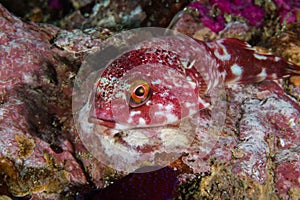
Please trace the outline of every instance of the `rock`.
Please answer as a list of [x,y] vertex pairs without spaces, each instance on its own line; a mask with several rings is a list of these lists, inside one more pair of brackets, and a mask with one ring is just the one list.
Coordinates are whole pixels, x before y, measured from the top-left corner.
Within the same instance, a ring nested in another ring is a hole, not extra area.
[[161,1],[163,2],[149,0],[137,1],[136,0],[132,1],[127,0],[125,1],[121,0],[113,1],[108,0],[99,2],[97,2],[86,0],[72,0],[72,4],[77,10],[73,12],[60,22],[61,26],[69,29],[87,27],[104,27],[119,31],[125,28],[134,28],[142,26],[156,26],[163,27],[167,26],[172,19],[175,14],[188,4],[187,0],[172,1],[174,0]]
[[195,36],[197,38],[201,36],[208,40],[223,37],[236,37],[253,44],[262,43],[273,35],[281,31],[288,24],[296,23],[300,20],[298,15],[300,8],[300,4],[295,2],[273,1],[275,2],[261,1],[217,1],[213,0],[209,1],[202,1],[200,0],[191,2],[185,9],[185,14],[180,13],[175,16],[177,22],[173,24],[175,30]]
[[[84,44],[80,44],[80,49],[76,49],[76,44],[73,45],[74,51],[62,48],[60,41],[56,47],[52,41],[56,35],[62,34],[58,28],[50,25],[38,25],[31,23],[25,23],[10,14],[4,7],[0,6],[0,21],[1,27],[0,46],[1,52],[0,95],[1,99],[0,110],[0,178],[2,185],[0,185],[6,195],[23,196],[44,192],[51,193],[67,192],[72,187],[87,183],[87,179],[82,162],[77,158],[76,151],[85,151],[79,147],[75,148],[76,132],[72,125],[71,101],[72,89],[72,82],[78,68],[78,62],[69,63],[83,56]],[[81,38],[85,38],[83,33]]]
[[[201,152],[201,146],[195,144],[186,151],[187,155],[182,157],[183,163],[189,166],[193,171],[193,175],[197,174],[200,179],[197,184],[199,186],[193,191],[185,192],[180,196],[184,200],[189,195],[197,196],[197,198],[222,199],[230,199],[228,198],[241,199],[247,197],[253,199],[268,198],[267,195],[273,198],[290,198],[295,199],[299,198],[299,193],[300,183],[298,180],[300,166],[299,159],[300,129],[299,122],[300,110],[299,103],[287,95],[280,86],[274,82],[267,81],[257,85],[235,86],[227,89],[227,94],[230,100],[227,104],[227,108],[226,125],[213,133],[215,137],[212,143],[216,143],[209,154],[204,157]],[[191,177],[190,173],[180,175],[183,181],[182,186],[187,191],[196,177],[191,179],[186,177]]]

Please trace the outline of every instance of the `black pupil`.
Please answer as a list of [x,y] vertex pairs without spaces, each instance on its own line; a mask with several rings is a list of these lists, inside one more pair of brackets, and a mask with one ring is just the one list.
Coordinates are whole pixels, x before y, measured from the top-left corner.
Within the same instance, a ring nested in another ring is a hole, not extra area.
[[140,97],[144,95],[145,91],[143,87],[141,86],[139,87],[135,90],[135,95]]

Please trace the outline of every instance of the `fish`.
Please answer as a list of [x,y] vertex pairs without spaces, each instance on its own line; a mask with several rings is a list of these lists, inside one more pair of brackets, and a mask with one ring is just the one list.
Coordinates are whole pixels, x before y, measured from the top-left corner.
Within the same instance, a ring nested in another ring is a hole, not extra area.
[[94,104],[89,121],[109,128],[119,130],[174,125],[185,117],[193,115],[205,108],[209,107],[209,100],[205,97],[213,90],[219,86],[229,86],[233,84],[253,84],[268,80],[280,79],[300,74],[300,67],[293,63],[279,56],[259,53],[256,49],[245,42],[235,38],[224,38],[207,42],[194,39],[188,39],[175,36],[166,36],[144,41],[112,60],[99,76],[94,86],[94,94],[92,100]]
[[[88,150],[102,163],[118,171],[129,173],[129,175],[110,186],[83,195],[77,199],[171,199],[175,196],[174,187],[178,182],[171,163],[185,153],[189,151],[189,147],[196,141],[197,154],[204,157],[209,154],[219,140],[218,134],[209,130],[210,120],[205,118],[200,114],[200,110],[210,109],[213,104],[215,94],[234,84],[253,84],[268,80],[276,80],[300,74],[300,67],[279,56],[259,53],[256,49],[245,42],[234,38],[225,38],[206,42],[175,34],[151,38],[140,41],[124,51],[112,48],[113,54],[110,60],[100,60],[97,53],[91,60],[96,60],[90,65],[96,68],[103,63],[105,67],[97,71],[88,82],[92,82],[92,89],[89,93],[87,103],[83,97],[83,108],[79,107],[79,113],[75,120],[78,124],[80,137]],[[131,173],[138,169],[150,166],[161,166],[158,170],[146,173]],[[83,83],[83,91],[91,89],[90,84]],[[81,72],[88,72],[93,71],[83,68]],[[216,110],[226,112],[221,107]]]

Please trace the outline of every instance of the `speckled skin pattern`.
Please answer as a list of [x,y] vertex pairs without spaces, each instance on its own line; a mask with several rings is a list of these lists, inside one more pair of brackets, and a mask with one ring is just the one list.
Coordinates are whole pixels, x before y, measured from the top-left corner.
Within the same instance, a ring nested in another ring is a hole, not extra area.
[[[199,110],[207,107],[201,95],[206,94],[212,89],[221,84],[250,83],[260,82],[267,79],[276,79],[285,77],[294,74],[299,74],[300,67],[277,56],[259,54],[256,50],[246,43],[237,39],[230,38],[207,42],[198,41],[198,46],[190,42],[190,44],[181,38],[171,37],[146,42],[138,49],[130,51],[116,59],[104,70],[96,84],[95,105],[95,115],[94,117],[98,119],[98,123],[115,128],[133,127],[169,124],[173,123],[186,116],[194,114]],[[136,107],[129,108],[128,112],[117,117],[114,114],[114,103],[122,99],[123,104],[117,104],[117,109],[123,110],[128,109],[129,87],[138,79],[144,79],[149,82],[152,94],[143,105]],[[198,105],[193,102],[189,102],[189,92],[198,97]],[[186,80],[185,84],[176,79],[175,72],[183,76]],[[173,94],[180,90],[180,100]],[[183,105],[179,104],[182,101],[187,102]],[[127,84],[122,84],[123,80]],[[178,50],[174,50],[179,46]]]
[[[222,129],[223,124],[237,119],[229,119],[233,115],[230,110],[229,105],[211,110],[210,92],[216,88],[223,85],[227,88],[233,89],[240,85],[247,85],[274,79],[278,79],[299,73],[299,66],[289,62],[278,56],[267,54],[261,54],[245,42],[230,38],[207,42],[190,40],[174,37],[164,37],[145,41],[115,59],[111,60],[110,64],[100,73],[94,85],[94,90],[88,103],[80,112],[81,126],[84,133],[81,138],[91,137],[85,143],[94,156],[103,162],[121,171],[132,165],[133,169],[141,165],[141,160],[154,162],[159,159],[157,155],[174,152],[180,155],[184,152],[189,152],[185,157],[180,158],[184,164],[190,167],[195,174],[212,171],[206,159],[219,159],[228,163],[232,158],[232,147],[241,148],[242,152],[262,151],[263,147],[258,140],[257,148],[248,149],[248,140],[240,144],[235,137],[224,137]],[[151,88],[152,93],[140,106],[131,106],[131,86],[141,80],[148,82]],[[267,177],[261,178],[263,170],[256,174],[249,173],[258,164],[259,154],[253,154],[252,160],[241,168],[237,165],[233,166],[232,170],[238,173],[255,177],[256,181],[263,183]],[[221,117],[221,124],[215,126],[213,120],[219,120],[220,116],[212,117],[219,114],[228,115]],[[187,132],[183,126],[177,129],[178,122],[182,125],[186,123],[190,128]],[[241,93],[246,96],[239,101],[243,102],[251,96],[249,90],[249,94]],[[191,116],[194,120],[182,123],[182,120]],[[192,145],[189,137],[195,137]],[[89,116],[89,122],[82,120]],[[261,155],[265,159],[267,151]],[[298,129],[295,125],[293,132]]]

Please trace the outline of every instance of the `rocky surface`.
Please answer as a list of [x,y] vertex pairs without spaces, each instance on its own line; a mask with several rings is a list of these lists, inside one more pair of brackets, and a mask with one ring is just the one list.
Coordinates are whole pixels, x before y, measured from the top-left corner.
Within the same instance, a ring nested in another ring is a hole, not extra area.
[[288,24],[298,22],[299,18],[300,3],[297,1],[286,1],[282,0],[268,1],[254,1],[250,0],[244,1],[238,0],[234,1],[226,0],[200,0],[192,2],[186,7],[185,12],[177,14],[176,22],[172,25],[175,29],[186,34],[202,40],[207,40],[216,39],[222,37],[235,37],[251,43],[254,45],[258,44],[265,45],[264,42],[268,40],[273,35],[281,31],[282,28]]
[[72,29],[76,28],[80,29],[85,28],[96,27],[94,26],[109,28],[116,30],[120,30],[126,28],[132,28],[142,26],[158,26],[163,27],[167,26],[175,14],[188,4],[189,0],[166,0],[162,1],[142,0],[105,0],[101,1],[85,0],[50,0],[46,1],[40,0],[25,0],[21,2],[17,0],[3,0],[2,3],[7,9],[16,15],[26,20],[41,23],[50,23],[66,29]]
[[[58,36],[66,33],[51,25],[40,26],[23,22],[9,13],[6,9],[1,6],[0,11],[1,34],[0,41],[1,54],[0,93],[1,100],[0,113],[1,134],[0,141],[0,180],[0,190],[2,194],[17,196],[25,196],[34,193],[55,193],[66,191],[71,187],[89,183],[84,170],[84,159],[79,160],[75,150],[79,151],[80,146],[75,146],[76,132],[72,126],[71,101],[72,83],[80,62],[80,52],[84,49],[89,52],[91,40],[90,36],[80,35],[81,43],[72,44],[68,42],[68,48],[75,48],[74,52],[65,50],[63,46],[54,46],[52,39],[57,38],[58,45],[63,45]],[[99,39],[93,42],[96,46]],[[78,44],[80,48],[76,48]]]
[[[118,184],[125,185],[130,182],[128,176],[121,180],[122,174],[117,174],[114,170],[104,166],[89,154],[81,143],[73,123],[71,106],[72,84],[82,61],[86,55],[97,50],[102,40],[112,34],[108,29],[96,28],[83,31],[78,30],[66,31],[50,25],[39,25],[32,23],[25,23],[8,12],[4,7],[0,6],[0,68],[0,195],[0,199],[73,199],[76,195],[91,191],[98,187],[108,186],[120,179]],[[291,79],[277,82],[270,81],[259,84],[243,86],[229,86],[226,91],[226,125],[212,130],[203,128],[196,137],[201,138],[201,131],[205,132],[210,131],[211,138],[216,144],[208,156],[200,153],[204,146],[196,141],[183,156],[172,164],[178,176],[179,185],[174,198],[181,199],[296,199],[300,199],[300,164],[299,160],[300,150],[300,111],[299,104],[300,90],[291,83],[297,84],[300,78],[295,77]],[[270,39],[266,46],[275,53],[299,64],[300,47],[299,42],[300,26],[294,25]],[[205,35],[202,31],[207,31],[200,22],[194,21],[187,15],[187,21],[178,20],[174,28],[185,31],[190,22],[201,37]],[[251,41],[252,35],[247,35],[247,26],[242,24],[241,28]],[[233,28],[228,28],[226,33],[234,35]],[[207,111],[202,111],[203,119],[208,115]],[[189,30],[194,37],[196,32]],[[99,190],[101,195],[106,190]],[[216,37],[222,37],[221,33]]]

